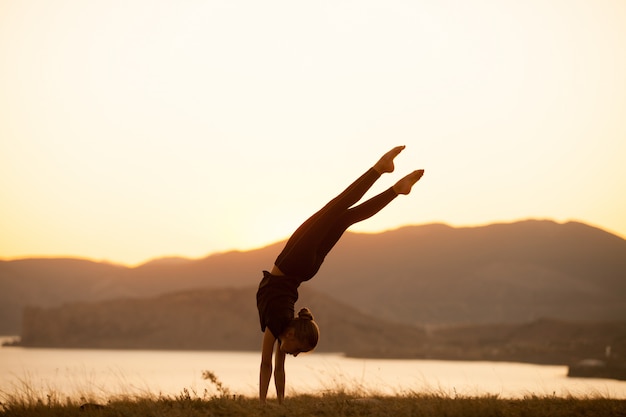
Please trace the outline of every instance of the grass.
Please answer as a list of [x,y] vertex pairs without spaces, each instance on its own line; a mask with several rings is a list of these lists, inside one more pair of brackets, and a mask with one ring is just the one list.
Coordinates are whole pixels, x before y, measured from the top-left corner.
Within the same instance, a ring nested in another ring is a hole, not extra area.
[[513,400],[499,399],[495,397],[454,398],[432,395],[377,396],[363,397],[338,392],[319,396],[301,395],[289,398],[282,406],[272,403],[262,407],[255,398],[229,397],[199,398],[184,393],[174,398],[169,397],[113,399],[101,408],[91,404],[82,404],[73,400],[30,403],[14,402],[4,404],[0,416],[46,417],[51,416],[162,416],[172,417],[243,416],[282,417],[327,416],[331,417],[356,416],[421,416],[425,417],[460,416],[475,417],[504,416],[603,416],[626,416],[626,402],[622,400],[603,399],[543,398],[536,397]]
[[206,389],[201,393],[184,389],[179,395],[171,396],[146,394],[141,396],[117,395],[102,401],[86,395],[79,398],[61,397],[52,391],[44,394],[25,389],[16,394],[1,393],[0,416],[31,417],[67,416],[130,417],[218,417],[225,416],[294,417],[314,416],[325,417],[371,416],[376,417],[396,416],[442,417],[451,416],[478,417],[500,416],[504,417],[579,416],[626,416],[626,401],[601,397],[576,398],[544,397],[531,396],[520,399],[503,399],[493,395],[468,397],[439,394],[410,393],[389,396],[339,389],[316,395],[296,395],[288,397],[283,405],[270,401],[265,407],[259,404],[258,399],[233,395],[211,371],[204,371],[203,378],[212,384],[212,390]]

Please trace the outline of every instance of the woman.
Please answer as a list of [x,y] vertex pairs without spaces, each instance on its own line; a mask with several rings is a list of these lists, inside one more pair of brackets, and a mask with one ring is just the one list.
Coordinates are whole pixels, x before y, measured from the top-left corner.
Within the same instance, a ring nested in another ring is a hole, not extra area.
[[263,335],[260,375],[260,402],[265,403],[272,374],[272,355],[278,342],[274,360],[274,378],[279,404],[284,400],[285,380],[284,362],[286,354],[296,355],[313,350],[319,340],[319,329],[307,307],[300,310],[297,317],[294,317],[295,303],[298,298],[298,288],[301,283],[310,279],[317,273],[325,257],[348,227],[374,215],[393,200],[398,194],[409,194],[411,187],[423,176],[424,170],[414,171],[400,180],[392,187],[359,205],[353,207],[383,173],[394,172],[394,159],[406,146],[398,146],[383,155],[378,162],[341,193],[301,225],[288,240],[283,250],[278,256],[271,271],[263,271],[263,275],[257,294],[257,303]]

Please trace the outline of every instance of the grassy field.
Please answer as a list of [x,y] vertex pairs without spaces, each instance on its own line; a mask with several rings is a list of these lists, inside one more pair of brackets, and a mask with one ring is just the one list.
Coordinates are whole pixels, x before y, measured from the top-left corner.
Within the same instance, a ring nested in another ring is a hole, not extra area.
[[79,398],[61,397],[53,392],[43,395],[27,388],[16,394],[1,392],[0,416],[31,417],[64,416],[187,417],[234,416],[291,417],[318,416],[341,417],[346,416],[400,417],[404,416],[437,417],[453,416],[478,417],[500,416],[504,417],[577,416],[626,416],[626,401],[601,397],[578,398],[544,397],[532,396],[520,399],[504,399],[497,396],[453,397],[448,395],[415,393],[390,396],[385,396],[362,392],[348,392],[341,389],[317,395],[297,395],[288,397],[282,406],[271,400],[265,405],[260,405],[258,399],[234,395],[209,371],[203,376],[213,384],[212,389],[199,393],[185,389],[179,395],[169,396],[148,394],[140,396],[116,395],[104,400],[88,395],[83,395]]
[[603,417],[626,416],[626,401],[600,398],[579,399],[567,398],[551,398],[499,399],[495,397],[476,397],[454,398],[420,394],[388,397],[378,396],[362,397],[339,392],[317,396],[301,395],[288,398],[282,406],[272,402],[262,407],[255,398],[242,398],[222,397],[202,398],[184,393],[174,398],[161,397],[153,398],[122,398],[112,399],[103,405],[85,403],[81,401],[49,399],[48,403],[42,401],[33,403],[18,401],[3,403],[0,416],[46,417],[51,416],[108,416],[145,417],[154,416],[173,417],[242,416],[283,417],[326,416],[332,417],[353,416],[417,416],[426,417],[459,416],[478,417],[501,416],[599,416]]
[[201,393],[185,389],[176,396],[146,394],[140,395],[113,395],[108,398],[86,394],[81,395],[77,398],[65,397],[53,391],[43,393],[34,391],[27,383],[16,393],[0,392],[0,417],[96,416],[127,417],[214,417],[225,416],[294,417],[314,416],[323,417],[365,416],[380,417],[395,416],[443,417],[450,416],[479,417],[500,416],[504,417],[579,416],[597,416],[601,417],[626,416],[626,401],[597,396],[585,398],[565,398],[553,396],[541,397],[534,396],[518,399],[507,399],[492,395],[470,397],[441,394],[410,393],[390,396],[378,395],[362,391],[347,391],[342,388],[316,395],[296,395],[288,397],[283,405],[271,400],[265,405],[260,405],[258,399],[234,395],[221,382],[213,372],[203,371],[203,378],[212,385]]

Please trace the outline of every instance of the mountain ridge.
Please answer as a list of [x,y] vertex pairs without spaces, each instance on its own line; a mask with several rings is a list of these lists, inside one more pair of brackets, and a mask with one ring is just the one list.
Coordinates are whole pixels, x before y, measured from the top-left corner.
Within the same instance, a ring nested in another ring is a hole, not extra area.
[[[350,357],[395,359],[399,358],[457,360],[509,361],[545,364],[571,364],[590,357],[600,357],[611,345],[614,360],[623,360],[626,349],[626,321],[576,323],[543,318],[527,323],[427,327],[398,324],[367,315],[324,294],[306,288],[301,292],[300,303],[311,308],[321,329],[321,336],[316,352],[341,352]],[[128,298],[88,303],[82,302],[47,308],[25,308],[22,339],[13,344],[25,347],[96,349],[206,350],[258,351],[262,333],[253,301],[256,287],[184,291],[146,298]]]
[[[430,325],[474,323],[521,323],[544,317],[569,320],[626,320],[626,240],[591,226],[576,222],[557,223],[549,220],[526,220],[517,222],[458,228],[439,223],[404,227],[380,233],[347,233],[332,251],[316,277],[302,286],[338,298],[341,302],[369,315],[389,321],[411,325]],[[81,259],[31,259],[0,262],[0,333],[15,334],[21,330],[22,311],[26,306],[51,307],[79,301],[92,302],[128,297],[149,297],[172,292],[197,289],[242,288],[258,285],[262,269],[268,269],[285,242],[278,242],[252,251],[229,251],[194,260],[154,260],[133,268]]]

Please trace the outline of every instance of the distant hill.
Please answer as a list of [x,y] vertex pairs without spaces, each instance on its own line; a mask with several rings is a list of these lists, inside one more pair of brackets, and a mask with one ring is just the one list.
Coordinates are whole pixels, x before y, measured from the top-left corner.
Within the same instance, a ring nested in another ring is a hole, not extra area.
[[[381,320],[419,326],[428,325],[511,323],[529,322],[545,317],[569,321],[626,320],[626,240],[601,230],[575,221],[561,224],[550,221],[529,220],[513,223],[473,227],[455,228],[440,224],[406,227],[378,234],[347,233],[331,253],[317,276],[301,287],[329,296],[354,309]],[[53,307],[69,303],[152,297],[168,293],[195,289],[254,288],[261,277],[261,270],[270,268],[284,242],[280,242],[257,250],[217,254],[196,260],[170,259],[153,261],[135,268],[73,259],[31,259],[0,262],[0,334],[20,334],[23,307]],[[253,298],[248,308],[255,308]]]
[[524,221],[515,223],[468,228],[454,228],[443,225],[408,227],[377,235],[350,235],[340,242],[336,252],[331,255],[314,284],[316,289],[332,294],[349,294],[347,302],[381,318],[417,324],[484,323],[503,323],[526,322],[545,317],[567,320],[626,320],[626,240],[593,227],[574,222],[560,224],[550,221]]
[[[421,358],[455,360],[513,361],[550,364],[570,364],[586,358],[599,358],[604,354],[606,346],[611,346],[616,360],[623,360],[626,352],[626,321],[601,323],[576,323],[544,319],[522,324],[501,324],[426,328],[392,323],[366,315],[327,296],[308,289],[301,292],[301,303],[316,312],[315,318],[321,329],[321,336],[317,351],[345,352],[348,356],[394,358]],[[129,349],[212,350],[259,350],[262,335],[254,303],[255,287],[239,289],[215,289],[188,291],[148,298],[130,298],[94,303],[73,303],[58,307],[42,308],[27,308],[24,317],[24,326],[20,345],[30,347]]]
[[[157,349],[230,350],[259,350],[262,334],[255,302],[256,287],[248,287],[240,289],[209,289],[180,292],[148,298],[127,298],[95,303],[71,303],[59,307],[41,308],[26,308],[20,345],[34,347]],[[335,352],[358,349],[361,345],[367,345],[379,351],[387,351],[395,345],[406,344],[421,344],[425,338],[425,331],[410,326],[388,323],[365,315],[324,295],[311,290],[303,290],[299,300],[316,312],[315,319],[325,333],[317,350]]]

